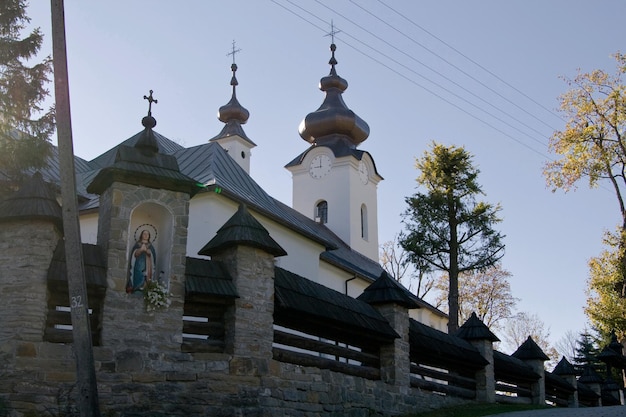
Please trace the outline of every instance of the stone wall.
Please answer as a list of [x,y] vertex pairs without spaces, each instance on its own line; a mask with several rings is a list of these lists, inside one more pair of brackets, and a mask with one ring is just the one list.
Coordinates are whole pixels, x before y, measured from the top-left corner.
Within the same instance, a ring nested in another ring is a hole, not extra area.
[[[104,302],[100,346],[93,347],[101,412],[108,416],[290,416],[360,416],[404,414],[459,403],[460,399],[424,393],[410,387],[408,375],[408,315],[406,309],[390,306],[382,310],[402,338],[381,353],[384,370],[382,380],[371,380],[330,371],[278,362],[272,358],[274,291],[274,257],[262,250],[244,245],[235,245],[215,254],[213,259],[222,261],[233,278],[239,295],[225,318],[227,333],[224,353],[186,353],[181,351],[185,288],[184,283],[188,198],[186,194],[115,183],[101,195],[99,245],[106,249],[108,286]],[[0,413],[10,410],[11,416],[42,415],[71,415],[76,412],[76,372],[73,345],[43,342],[47,308],[47,270],[60,234],[51,223],[18,221],[1,225],[0,234]],[[146,312],[142,293],[127,294],[125,290],[129,227],[133,209],[146,201],[163,206],[171,216],[172,230],[170,289],[172,302],[168,309]]]

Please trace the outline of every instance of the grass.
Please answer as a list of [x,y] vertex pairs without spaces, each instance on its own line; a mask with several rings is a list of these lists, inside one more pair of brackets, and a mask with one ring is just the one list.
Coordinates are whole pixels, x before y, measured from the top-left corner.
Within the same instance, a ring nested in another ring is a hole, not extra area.
[[543,409],[547,407],[528,405],[496,404],[469,404],[450,408],[446,408],[422,413],[414,414],[408,417],[477,417],[488,416],[496,414],[537,409]]

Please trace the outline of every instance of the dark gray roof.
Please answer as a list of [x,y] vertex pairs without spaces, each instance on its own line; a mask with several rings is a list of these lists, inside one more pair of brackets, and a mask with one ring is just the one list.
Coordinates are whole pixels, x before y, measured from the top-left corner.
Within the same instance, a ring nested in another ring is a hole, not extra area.
[[[203,192],[219,191],[225,196],[239,203],[245,203],[249,210],[259,213],[296,232],[324,246],[327,250],[321,254],[321,259],[360,277],[373,282],[384,271],[378,263],[353,250],[327,227],[311,219],[272,197],[255,182],[228,154],[217,142],[211,142],[187,148],[181,146],[153,130],[154,137],[161,153],[174,155],[181,173],[193,179],[196,183],[205,185]],[[80,203],[80,211],[97,209],[99,205],[98,195],[86,193],[86,184],[90,184],[103,168],[114,164],[118,149],[123,146],[134,146],[144,132],[142,131],[89,162],[82,161],[77,166],[77,183],[79,194],[89,199]],[[419,304],[437,311],[433,307],[418,299]],[[361,157],[365,151],[355,150]]]
[[278,312],[284,312],[283,317],[297,318],[299,312],[308,317],[316,317],[321,325],[329,329],[333,327],[347,328],[362,334],[388,341],[395,339],[399,336],[379,312],[370,305],[366,303],[307,279],[278,267],[275,270],[275,302]]
[[41,174],[37,172],[29,179],[25,180],[20,189],[2,201],[0,201],[0,221],[41,219],[50,221],[58,227],[59,231],[63,231],[62,224],[62,213],[61,208],[56,199],[55,194],[50,185],[44,181]]
[[240,204],[236,213],[218,230],[216,234],[197,254],[202,255],[211,256],[224,249],[239,245],[243,245],[260,249],[275,256],[284,256],[288,253],[271,237],[268,232],[248,211],[245,204]]
[[602,377],[594,370],[592,366],[587,365],[583,368],[583,372],[578,381],[584,384],[601,384],[603,381]]
[[505,381],[528,382],[533,382],[540,379],[540,375],[533,371],[531,367],[521,360],[516,358],[494,350],[494,371],[496,380]]
[[433,366],[440,366],[446,369],[454,367],[458,369],[475,370],[480,369],[489,363],[484,359],[477,349],[468,342],[460,338],[440,331],[430,327],[413,319],[410,319],[409,334],[411,360],[421,364]]
[[[100,287],[107,288],[106,271],[106,262],[101,248],[96,245],[82,243],[82,246],[85,277],[86,283]],[[60,240],[54,252],[48,272],[47,280],[67,281],[67,270],[65,249],[64,240]]]
[[487,340],[493,342],[498,342],[501,340],[495,336],[489,329],[477,316],[473,311],[470,317],[458,330],[455,335],[466,340]]
[[530,335],[526,340],[511,356],[523,360],[532,360],[537,359],[545,361],[549,360],[549,358],[536,343]]
[[[181,191],[193,195],[199,190],[198,185],[195,180],[181,173],[176,158],[169,154],[161,153],[157,138],[151,128],[147,126],[145,130],[138,136],[134,146],[118,145],[113,164],[102,168],[87,187],[87,192],[100,195],[113,181],[118,181],[136,185],[143,185],[149,187],[166,189],[174,191]],[[148,117],[144,119],[155,119]]]
[[[144,134],[144,130],[141,130],[136,134],[92,160],[88,162],[89,168],[92,169],[99,169],[113,165],[115,162],[117,151],[117,147],[124,146],[134,147]],[[164,136],[153,130],[154,137],[159,147],[160,152],[164,154],[172,154],[176,151],[184,148],[180,145],[170,140]]]
[[572,393],[576,390],[573,385],[568,382],[560,376],[549,372],[545,372],[545,388],[546,394],[551,395],[558,395],[558,391],[564,391]]
[[186,259],[185,280],[185,290],[188,295],[196,294],[200,294],[232,298],[238,298],[238,294],[231,277],[222,263],[217,261],[187,257]]
[[360,300],[373,305],[394,303],[410,309],[419,307],[415,300],[416,297],[412,294],[397,281],[390,276],[386,271],[383,271],[379,277],[371,284],[367,287],[361,295],[357,297]]

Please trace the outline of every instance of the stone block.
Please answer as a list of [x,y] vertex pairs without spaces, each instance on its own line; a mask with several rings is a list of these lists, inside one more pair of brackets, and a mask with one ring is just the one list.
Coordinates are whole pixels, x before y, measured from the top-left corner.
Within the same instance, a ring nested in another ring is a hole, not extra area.
[[116,372],[125,372],[140,371],[143,369],[144,365],[143,359],[140,353],[135,351],[130,350],[126,350],[117,354],[115,359],[116,361]]

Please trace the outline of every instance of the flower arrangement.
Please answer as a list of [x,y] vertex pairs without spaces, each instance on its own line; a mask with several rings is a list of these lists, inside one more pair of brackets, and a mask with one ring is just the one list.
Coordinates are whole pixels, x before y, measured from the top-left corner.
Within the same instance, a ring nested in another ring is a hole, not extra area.
[[146,308],[146,311],[150,312],[153,311],[167,308],[171,305],[170,295],[165,285],[157,281],[149,281],[144,289],[144,300]]

